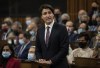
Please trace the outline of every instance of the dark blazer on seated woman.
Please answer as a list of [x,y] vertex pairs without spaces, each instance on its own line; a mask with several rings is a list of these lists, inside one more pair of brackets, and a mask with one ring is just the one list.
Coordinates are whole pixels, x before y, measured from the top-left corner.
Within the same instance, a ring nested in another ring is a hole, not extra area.
[[15,59],[14,56],[14,51],[12,47],[13,46],[11,46],[8,44],[4,44],[1,49],[0,54],[0,68],[20,68],[20,64],[19,60]]

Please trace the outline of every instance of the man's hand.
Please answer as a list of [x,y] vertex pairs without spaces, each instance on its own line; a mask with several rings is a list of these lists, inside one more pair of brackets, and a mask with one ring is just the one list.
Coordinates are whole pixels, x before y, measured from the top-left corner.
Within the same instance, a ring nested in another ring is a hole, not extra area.
[[52,64],[52,61],[50,60],[46,61],[45,59],[40,59],[39,58],[38,63],[45,64]]

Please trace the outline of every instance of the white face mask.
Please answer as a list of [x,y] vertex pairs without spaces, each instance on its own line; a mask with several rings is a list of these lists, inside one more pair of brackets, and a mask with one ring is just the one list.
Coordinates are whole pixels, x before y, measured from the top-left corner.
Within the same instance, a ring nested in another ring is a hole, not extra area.
[[24,45],[24,43],[25,43],[23,39],[19,39],[19,43],[22,45]]
[[34,53],[28,53],[28,60],[30,60],[31,61],[36,59],[36,57]]
[[14,44],[17,44],[17,40],[15,38],[14,40]]
[[33,37],[35,34],[35,33],[32,29],[32,31],[30,31],[30,33]]
[[78,29],[78,34],[83,33],[81,32],[85,32],[85,30],[81,28]]
[[7,44],[12,44],[12,40],[9,39],[7,42],[9,43]]
[[31,24],[31,20],[27,20],[26,23],[27,25]]
[[3,51],[2,54],[3,57],[5,58],[9,58],[11,54],[12,53]]
[[7,42],[10,44],[12,44],[13,41],[15,45],[16,43],[17,45],[17,40],[16,39],[12,40],[10,38]]

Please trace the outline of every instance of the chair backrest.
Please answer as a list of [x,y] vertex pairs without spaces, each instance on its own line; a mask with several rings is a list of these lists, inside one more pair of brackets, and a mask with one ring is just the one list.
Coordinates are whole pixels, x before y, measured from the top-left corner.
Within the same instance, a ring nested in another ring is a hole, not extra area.
[[79,57],[75,57],[75,65],[79,67],[88,68],[100,68],[100,59],[94,58],[85,58]]

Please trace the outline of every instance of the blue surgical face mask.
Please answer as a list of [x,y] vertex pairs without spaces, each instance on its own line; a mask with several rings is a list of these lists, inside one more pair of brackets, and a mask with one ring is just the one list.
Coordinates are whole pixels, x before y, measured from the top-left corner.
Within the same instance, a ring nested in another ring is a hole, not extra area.
[[83,33],[81,32],[85,32],[85,30],[81,28],[78,29],[78,34]]
[[35,58],[36,58],[34,53],[29,53],[28,56],[28,60],[33,61],[31,60],[35,60]]
[[30,31],[30,33],[33,37],[35,34],[35,32],[34,31]]
[[26,44],[25,43],[23,39],[19,39],[19,43],[22,45]]
[[27,20],[26,23],[27,25],[31,24],[31,20]]
[[10,44],[12,44],[12,40],[9,39],[8,42]]
[[5,58],[9,58],[11,54],[10,52],[2,52],[2,56]]

